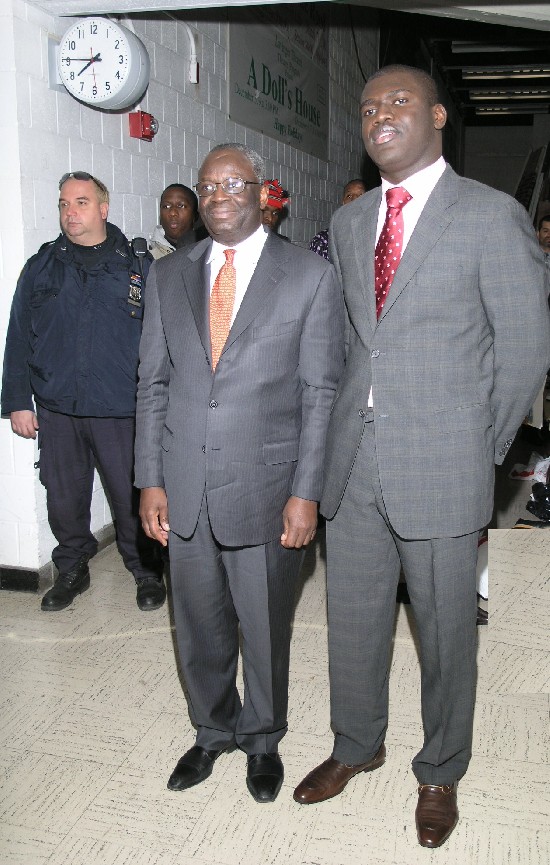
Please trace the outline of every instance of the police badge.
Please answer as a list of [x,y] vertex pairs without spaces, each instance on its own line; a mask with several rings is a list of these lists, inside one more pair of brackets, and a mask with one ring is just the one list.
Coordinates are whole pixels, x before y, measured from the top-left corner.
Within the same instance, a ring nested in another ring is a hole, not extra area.
[[143,280],[141,275],[134,272],[130,272],[130,282],[128,296],[128,303],[141,308],[142,294],[142,286]]

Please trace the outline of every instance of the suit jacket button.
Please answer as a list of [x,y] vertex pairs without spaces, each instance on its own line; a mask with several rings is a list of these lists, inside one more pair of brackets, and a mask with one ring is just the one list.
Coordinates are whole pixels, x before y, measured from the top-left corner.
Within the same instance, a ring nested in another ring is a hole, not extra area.
[[201,451],[202,449],[202,453],[205,454],[206,452],[206,447],[207,446],[203,445]]
[[376,349],[371,352],[371,358],[375,358],[379,357],[380,353],[380,351]]
[[209,403],[209,407],[214,409],[215,408],[218,406],[218,402],[215,400],[211,400]]
[[364,410],[359,410],[359,416],[362,418],[364,418],[366,413],[365,412]]

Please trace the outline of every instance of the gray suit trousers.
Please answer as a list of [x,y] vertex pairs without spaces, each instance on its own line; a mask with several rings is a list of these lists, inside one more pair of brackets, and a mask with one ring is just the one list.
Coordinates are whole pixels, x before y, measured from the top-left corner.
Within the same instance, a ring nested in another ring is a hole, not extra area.
[[[374,756],[385,737],[388,720],[388,689],[396,591],[401,565],[404,570],[417,626],[421,667],[421,697],[425,743],[413,761],[413,770],[420,783],[442,785],[460,779],[467,770],[471,749],[476,673],[476,584],[477,532],[459,537],[407,541],[397,536],[387,518],[378,476],[375,441],[375,422],[367,422],[344,496],[335,517],[327,523],[328,608],[332,722],[335,733],[334,758],[348,764],[361,764]],[[401,494],[407,499],[406,484]],[[429,453],[425,469],[429,472]],[[452,471],[448,483],[452,489]]]
[[[275,752],[287,728],[289,657],[292,615],[297,579],[303,556],[303,551],[283,549],[278,538],[266,544],[247,547],[226,547],[219,544],[213,535],[204,497],[196,532],[187,540],[172,532],[169,543],[171,584],[179,654],[188,697],[190,716],[197,729],[196,744],[208,750],[224,749],[236,744],[248,754]],[[242,703],[236,684],[239,649],[239,624],[242,641],[244,697]]]

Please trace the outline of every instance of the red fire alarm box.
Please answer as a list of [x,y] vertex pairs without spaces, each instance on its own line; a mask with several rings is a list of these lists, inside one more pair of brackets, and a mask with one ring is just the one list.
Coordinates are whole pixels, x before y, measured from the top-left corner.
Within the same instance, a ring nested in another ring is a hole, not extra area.
[[132,137],[148,141],[152,141],[153,137],[158,131],[159,125],[155,117],[148,113],[140,111],[129,113],[129,123],[130,137]]

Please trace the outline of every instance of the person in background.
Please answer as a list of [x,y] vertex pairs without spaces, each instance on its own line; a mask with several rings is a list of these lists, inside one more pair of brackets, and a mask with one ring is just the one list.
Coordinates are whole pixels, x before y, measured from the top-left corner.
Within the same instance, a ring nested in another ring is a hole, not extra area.
[[289,195],[282,187],[278,179],[263,181],[268,193],[266,202],[262,209],[262,224],[277,234],[283,239],[289,241],[289,238],[279,233],[278,229],[281,221],[288,215],[288,211],[287,207],[289,200]]
[[[494,498],[494,463],[501,464],[550,364],[550,325],[544,264],[525,208],[508,195],[455,173],[441,155],[447,112],[439,100],[435,80],[421,69],[393,64],[374,73],[363,88],[360,109],[364,147],[381,175],[381,185],[336,212],[330,226],[331,256],[343,290],[349,322],[348,352],[328,430],[321,512],[327,520],[327,577],[331,721],[335,736],[333,754],[298,784],[293,797],[304,806],[339,795],[353,776],[380,768],[385,763],[389,680],[397,582],[403,566],[415,618],[420,657],[423,736],[412,766],[417,782],[416,828],[419,845],[434,849],[447,841],[458,821],[457,787],[471,760],[476,678],[476,570],[479,531],[491,520]],[[502,792],[494,790],[487,795],[496,803]]]
[[[282,786],[284,768],[277,748],[287,729],[289,654],[294,595],[304,547],[316,536],[317,503],[322,483],[326,427],[344,359],[343,304],[332,266],[270,232],[261,223],[261,207],[267,200],[262,157],[246,146],[233,143],[216,146],[201,164],[197,186],[201,216],[212,238],[153,263],[147,282],[148,302],[140,353],[136,446],[136,483],[141,489],[142,523],[147,534],[169,548],[172,593],[178,648],[197,741],[178,761],[167,786],[179,792],[207,780],[219,755],[236,744],[247,754],[246,785],[256,802],[273,802]],[[245,697],[239,694],[236,681],[241,636]]]
[[104,184],[87,172],[73,171],[62,176],[59,185],[59,213],[62,232],[55,241],[44,244],[23,268],[14,295],[6,342],[1,401],[2,416],[10,417],[13,433],[28,439],[38,438],[40,457],[40,479],[46,488],[48,520],[57,542],[51,557],[59,573],[52,588],[42,597],[41,608],[45,611],[61,611],[90,586],[89,560],[97,552],[97,542],[91,531],[91,506],[95,464],[99,468],[112,505],[118,550],[137,584],[137,605],[144,611],[158,609],[166,597],[159,546],[145,536],[138,518],[138,494],[133,485],[133,463],[138,356],[144,301],[144,283],[151,259],[138,259],[120,229],[107,221],[110,194]]
[[160,225],[157,226],[149,243],[149,249],[154,259],[160,258],[184,246],[195,242],[207,236],[206,230],[199,225],[198,202],[194,191],[185,185],[174,183],[165,188],[161,196],[159,211]]
[[544,255],[545,263],[548,270],[550,270],[550,213],[547,213],[540,218],[538,223],[537,236],[539,243],[539,245]]
[[[309,245],[309,250],[315,252],[330,262],[329,245],[329,239],[328,228],[321,231],[312,238]],[[343,191],[342,206],[350,203],[365,193],[366,189],[365,183],[360,179],[353,179],[346,184]]]

